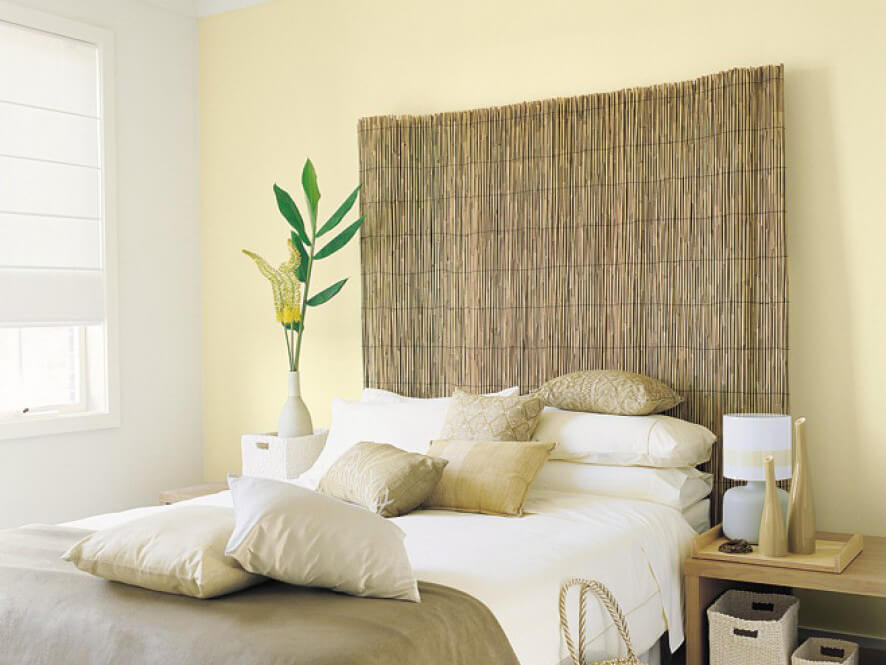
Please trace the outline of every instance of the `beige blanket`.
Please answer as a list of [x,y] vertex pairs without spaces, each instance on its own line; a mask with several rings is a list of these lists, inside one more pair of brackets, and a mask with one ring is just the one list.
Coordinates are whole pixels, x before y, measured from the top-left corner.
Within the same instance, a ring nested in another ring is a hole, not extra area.
[[66,527],[32,526],[0,532],[0,665],[228,665],[519,665],[512,648],[494,616],[482,603],[465,593],[438,584],[419,583],[422,603],[352,597],[327,591],[290,586],[272,581],[226,597],[203,600],[151,591],[92,577],[59,558],[64,550],[89,532]]

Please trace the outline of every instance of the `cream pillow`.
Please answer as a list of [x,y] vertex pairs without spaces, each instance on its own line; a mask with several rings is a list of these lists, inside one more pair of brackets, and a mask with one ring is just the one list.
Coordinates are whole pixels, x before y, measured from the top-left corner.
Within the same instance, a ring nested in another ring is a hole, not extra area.
[[664,415],[624,416],[567,411],[546,407],[542,413],[535,434],[536,439],[544,441],[557,441],[557,446],[550,458],[609,465],[665,467],[689,467],[708,462],[716,436],[704,426]]
[[327,588],[352,595],[420,601],[416,580],[403,543],[404,533],[393,522],[361,507],[285,482],[243,476],[229,478],[237,523],[225,551],[249,571],[295,585]]
[[425,503],[425,507],[498,515],[521,515],[526,496],[533,481],[555,444],[534,442],[437,440],[432,442],[429,451],[430,455],[448,460],[440,481]]
[[153,590],[202,598],[209,598],[234,592],[264,581],[263,577],[246,572],[235,560],[225,555],[225,546],[234,526],[234,515],[230,508],[214,506],[183,506],[167,508],[158,513],[95,532],[71,547],[62,557],[82,570],[100,577]]
[[409,513],[420,505],[435,487],[446,464],[446,460],[403,451],[389,444],[361,442],[352,447],[337,460],[321,480],[318,489],[322,493],[359,504],[384,517],[394,517]]
[[515,396],[492,396],[476,395],[456,390],[452,398],[439,439],[502,441],[525,441],[531,439],[544,405],[541,399],[535,395]]
[[617,415],[647,415],[668,410],[682,402],[683,398],[665,383],[644,375],[616,370],[591,370],[569,373],[548,381],[537,391],[547,405],[561,409]]

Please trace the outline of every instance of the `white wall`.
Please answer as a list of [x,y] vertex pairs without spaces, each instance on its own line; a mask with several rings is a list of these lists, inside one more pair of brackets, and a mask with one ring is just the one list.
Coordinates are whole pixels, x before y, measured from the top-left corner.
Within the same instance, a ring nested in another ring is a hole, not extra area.
[[18,4],[104,27],[114,32],[116,45],[117,205],[121,427],[109,430],[0,442],[0,529],[34,521],[54,522],[156,502],[159,490],[189,484],[202,480],[201,365],[196,46],[196,20],[184,1],[180,13],[174,4],[151,4],[135,0],[18,0]]

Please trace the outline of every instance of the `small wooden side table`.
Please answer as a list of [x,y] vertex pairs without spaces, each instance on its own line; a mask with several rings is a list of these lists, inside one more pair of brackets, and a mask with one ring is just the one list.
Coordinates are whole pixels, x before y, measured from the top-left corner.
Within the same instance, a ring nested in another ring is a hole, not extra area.
[[181,501],[195,498],[216,493],[228,489],[227,482],[210,482],[182,488],[166,490],[162,491],[159,496],[159,501],[161,505],[169,505]]
[[[708,628],[706,610],[720,594],[731,588],[757,588],[761,585],[815,590],[886,598],[886,537],[864,536],[864,550],[841,574],[774,567],[749,563],[719,561],[691,558],[684,564],[686,621],[686,665],[708,665]],[[866,664],[865,653],[862,649],[861,665]]]

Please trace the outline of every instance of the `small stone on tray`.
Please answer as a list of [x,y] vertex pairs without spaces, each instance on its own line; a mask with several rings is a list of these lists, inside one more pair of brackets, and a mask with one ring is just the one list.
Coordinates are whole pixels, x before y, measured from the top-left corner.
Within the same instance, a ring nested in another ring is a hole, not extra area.
[[745,539],[732,539],[721,544],[718,548],[720,552],[727,553],[737,554],[752,553],[752,547]]

